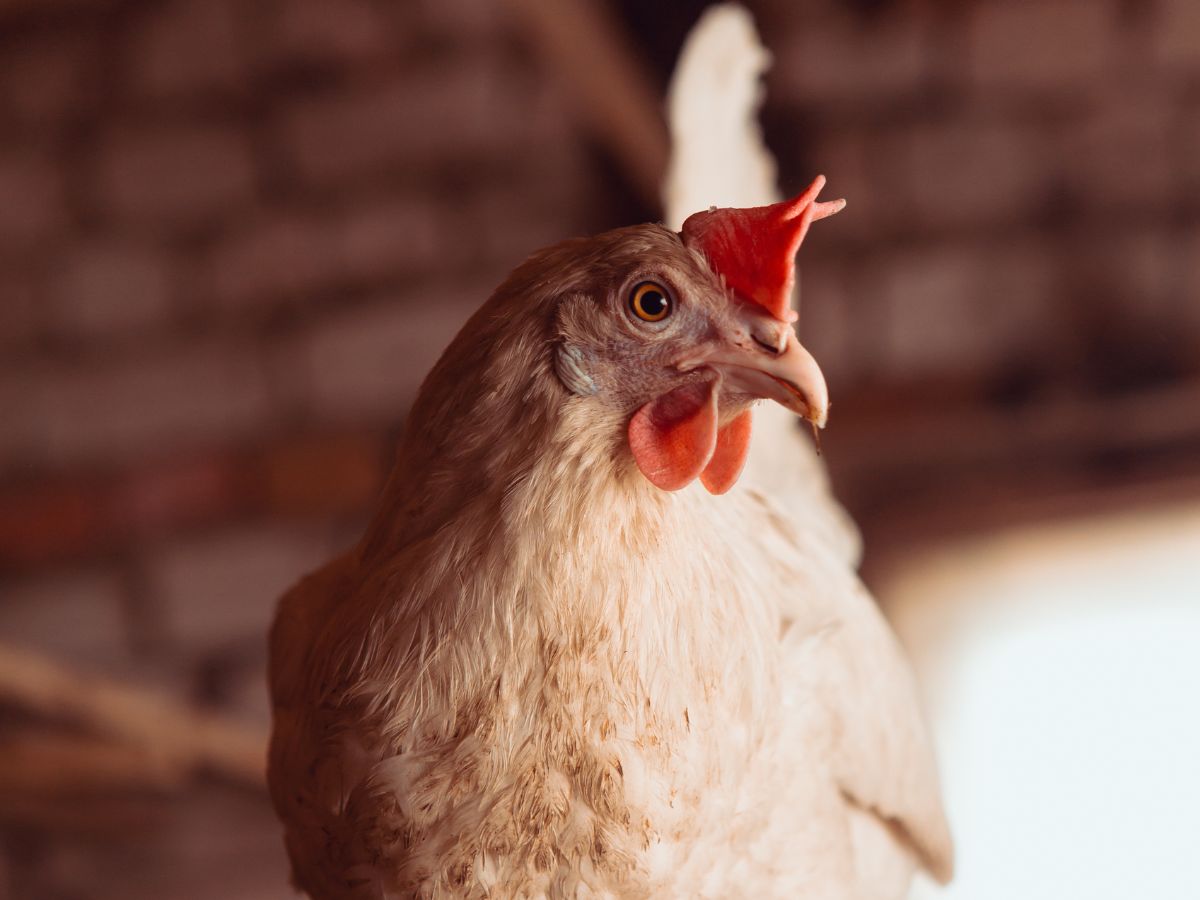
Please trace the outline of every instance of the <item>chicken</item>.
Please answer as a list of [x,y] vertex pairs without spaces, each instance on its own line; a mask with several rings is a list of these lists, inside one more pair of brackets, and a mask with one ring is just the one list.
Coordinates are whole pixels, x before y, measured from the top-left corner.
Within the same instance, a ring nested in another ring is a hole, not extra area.
[[[676,229],[643,224],[553,246],[524,262],[466,324],[426,379],[408,418],[392,476],[362,541],[284,595],[272,630],[270,678],[274,720],[268,775],[297,886],[315,898],[470,897],[736,897],[901,898],[917,865],[948,878],[951,848],[927,740],[905,663],[884,621],[854,573],[855,544],[812,456],[798,441],[795,414],[823,426],[829,406],[824,378],[792,329],[793,258],[811,223],[839,211],[841,202],[821,202],[819,178],[800,196],[774,205],[701,210]],[[725,10],[715,20],[727,36],[740,27]]]

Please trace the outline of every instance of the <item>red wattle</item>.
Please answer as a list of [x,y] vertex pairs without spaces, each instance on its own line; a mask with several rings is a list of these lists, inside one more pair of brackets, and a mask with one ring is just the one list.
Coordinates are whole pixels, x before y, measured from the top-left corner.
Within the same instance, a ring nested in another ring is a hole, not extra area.
[[702,473],[714,455],[718,438],[717,415],[717,392],[712,382],[686,384],[644,404],[631,419],[628,430],[629,445],[639,469],[650,482],[661,489],[671,491],[682,489]]
[[734,486],[744,467],[748,457],[752,426],[752,412],[748,408],[718,431],[715,450],[708,464],[700,476],[702,483],[711,494],[717,495],[724,494]]

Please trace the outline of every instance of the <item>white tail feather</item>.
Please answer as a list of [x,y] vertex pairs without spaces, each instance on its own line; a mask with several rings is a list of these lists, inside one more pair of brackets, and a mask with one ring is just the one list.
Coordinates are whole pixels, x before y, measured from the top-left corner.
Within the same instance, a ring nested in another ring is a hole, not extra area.
[[[770,64],[770,55],[760,42],[750,13],[736,4],[718,4],[705,12],[686,40],[667,96],[672,153],[664,188],[664,203],[667,227],[678,229],[689,214],[713,206],[758,206],[779,200],[776,162],[765,145],[757,117],[763,95],[762,76]],[[857,531],[838,505],[827,494],[827,475],[793,414],[776,404],[766,403],[756,409],[750,456],[743,478],[794,510],[800,510],[841,548],[843,558],[856,563],[859,551]]]
[[760,43],[750,13],[735,4],[720,4],[706,11],[686,40],[668,94],[668,115],[673,150],[663,191],[667,226],[677,230],[689,214],[713,206],[757,206],[777,201],[776,163],[764,144],[757,116],[763,93],[761,77],[770,64],[770,54]]

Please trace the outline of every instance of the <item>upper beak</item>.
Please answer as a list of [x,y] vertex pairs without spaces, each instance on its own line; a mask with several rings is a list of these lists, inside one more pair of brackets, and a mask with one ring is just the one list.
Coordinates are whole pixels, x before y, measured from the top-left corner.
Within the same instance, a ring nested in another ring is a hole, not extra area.
[[800,344],[790,324],[747,308],[738,318],[745,331],[735,340],[725,341],[690,364],[708,365],[721,373],[726,385],[754,397],[773,400],[806,419],[819,428],[825,428],[829,404],[827,387],[823,374],[811,354]]

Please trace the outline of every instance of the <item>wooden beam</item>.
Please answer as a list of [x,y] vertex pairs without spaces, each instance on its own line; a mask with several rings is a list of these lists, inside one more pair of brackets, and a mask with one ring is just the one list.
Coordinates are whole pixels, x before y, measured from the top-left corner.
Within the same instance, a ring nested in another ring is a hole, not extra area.
[[516,22],[565,89],[576,116],[616,158],[643,202],[656,211],[661,205],[661,186],[666,171],[669,149],[662,99],[647,71],[630,48],[617,23],[602,3],[585,0],[507,0]]
[[76,795],[123,791],[158,791],[179,789],[189,774],[181,768],[179,759],[149,752],[149,748],[85,735],[24,729],[18,733],[0,740],[0,758],[5,762],[0,768],[0,810],[21,798]]
[[1000,529],[1147,509],[1175,502],[1200,502],[1200,380],[1192,379],[1106,398],[1061,397],[1012,408],[988,407],[975,395],[940,398],[935,385],[865,392],[842,399],[822,439],[836,494],[846,505],[864,533],[868,575],[878,573],[922,544]]
[[886,398],[864,391],[837,403],[823,439],[828,464],[851,481],[870,479],[871,475],[971,467],[978,472],[996,468],[1028,466],[1029,462],[1075,461],[1099,454],[1134,454],[1200,440],[1200,379],[1103,398],[1063,397],[1010,408],[988,406],[978,397],[938,401],[935,389],[918,386],[889,390]]
[[[235,782],[260,788],[265,784],[266,734],[262,729],[246,726],[217,715],[193,710],[152,692],[73,671],[49,658],[10,646],[0,645],[0,701],[49,718],[68,721],[135,749],[143,758],[152,760],[165,779],[207,770]],[[129,759],[112,757],[117,767],[129,764]]]

